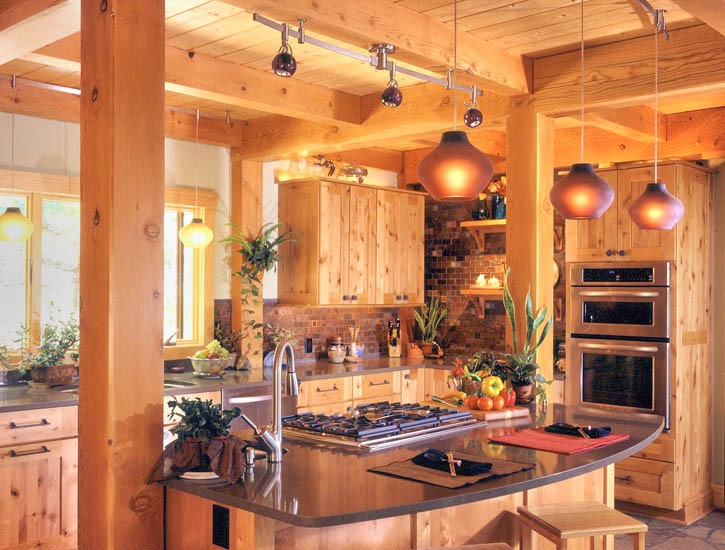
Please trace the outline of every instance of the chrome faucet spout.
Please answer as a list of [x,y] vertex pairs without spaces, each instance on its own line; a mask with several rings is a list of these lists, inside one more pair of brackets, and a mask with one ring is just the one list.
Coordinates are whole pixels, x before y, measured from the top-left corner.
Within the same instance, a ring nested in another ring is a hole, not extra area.
[[270,437],[263,438],[272,448],[268,455],[268,462],[281,462],[283,453],[282,442],[282,364],[285,357],[287,362],[287,373],[285,383],[285,392],[289,395],[297,395],[299,391],[298,381],[296,375],[292,343],[286,340],[282,340],[277,344],[274,355],[273,372],[273,420],[271,429],[268,433]]

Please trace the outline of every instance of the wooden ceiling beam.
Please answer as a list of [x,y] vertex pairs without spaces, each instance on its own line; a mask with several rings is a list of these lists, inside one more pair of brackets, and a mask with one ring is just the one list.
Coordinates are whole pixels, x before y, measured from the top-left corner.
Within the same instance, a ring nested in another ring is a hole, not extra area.
[[[391,57],[397,61],[444,75],[447,68],[453,67],[454,41],[454,29],[451,25],[388,0],[286,0],[282,3],[275,0],[221,0],[227,3],[279,20],[296,24],[297,18],[306,18],[306,28],[311,35],[324,35],[363,48],[375,43],[387,43],[395,45],[396,51]],[[471,34],[458,30],[458,69],[469,74],[459,76],[486,89],[508,96],[527,94],[531,92],[531,61],[527,58],[499,48],[494,44],[485,43]]]
[[[585,94],[585,105],[588,110],[603,107],[619,107],[651,103],[654,91],[654,38],[649,36],[588,48],[586,53]],[[696,93],[725,90],[725,37],[704,24],[670,31],[670,41],[660,39],[659,58],[659,93],[664,98],[685,92]],[[580,104],[579,51],[539,59],[535,60],[534,99],[537,112],[562,115],[576,113]]]
[[[654,123],[655,111],[649,107],[639,106],[635,107],[625,107],[606,109],[599,109],[585,115],[586,124],[606,130],[623,137],[644,142],[652,142],[654,133]],[[666,115],[659,113],[658,128],[658,140],[663,143],[666,139]]]
[[[24,115],[75,123],[80,122],[80,96],[65,92],[41,88],[19,82],[14,93],[8,81],[0,82],[0,111],[11,112]],[[208,144],[232,147],[242,143],[242,122],[233,120],[231,127],[223,119],[204,117],[200,117],[199,130],[199,141]],[[165,112],[165,137],[191,141],[195,139],[196,125],[195,114],[167,108]]]
[[[364,123],[356,127],[324,125],[304,120],[275,116],[246,121],[244,128],[243,148],[233,153],[243,158],[271,160],[304,154],[322,154],[354,148],[385,147],[387,140],[399,141],[408,137],[414,138],[422,134],[453,129],[453,118],[452,93],[434,84],[422,84],[403,88],[404,100],[400,107],[393,109],[381,106],[377,92],[361,99]],[[507,116],[509,108],[509,98],[493,94],[479,105],[488,124]]]
[[678,0],[677,5],[684,10],[724,36],[725,34],[725,6],[722,0]]
[[3,3],[0,12],[0,65],[1,65],[80,30],[80,0],[9,0]]

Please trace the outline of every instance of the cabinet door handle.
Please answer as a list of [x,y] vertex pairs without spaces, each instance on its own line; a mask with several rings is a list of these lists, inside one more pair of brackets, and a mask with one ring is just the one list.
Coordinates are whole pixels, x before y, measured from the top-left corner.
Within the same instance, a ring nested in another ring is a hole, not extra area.
[[32,455],[39,454],[50,453],[51,449],[44,444],[40,449],[24,451],[20,451],[10,450],[10,455],[12,458]]
[[51,424],[47,419],[43,418],[40,422],[35,423],[19,424],[12,421],[8,424],[10,429],[17,429],[37,427],[46,426]]
[[397,300],[401,300],[402,298],[402,296],[400,295],[396,295],[395,298]]
[[625,475],[627,476],[615,476],[615,479],[618,480],[622,481],[629,482],[633,481],[633,478],[629,475]]
[[373,387],[374,386],[381,386],[390,384],[390,382],[386,379],[381,382],[376,383],[376,382],[371,381],[369,382],[369,386]]
[[606,255],[607,257],[611,257],[614,253],[614,251],[610,249],[606,250]]
[[322,389],[318,387],[316,388],[316,392],[321,393],[337,391],[339,391],[336,385],[334,384],[332,388],[328,389]]
[[626,254],[625,250],[621,249],[618,251],[618,255],[621,257],[625,256]]
[[344,300],[342,301],[348,301],[350,300],[350,296],[348,295],[343,295],[342,299]]
[[358,300],[358,296],[356,295],[352,295],[351,299],[352,301],[356,301]]
[[409,299],[409,295],[405,294],[404,296],[403,294],[403,299],[406,301],[410,300]]

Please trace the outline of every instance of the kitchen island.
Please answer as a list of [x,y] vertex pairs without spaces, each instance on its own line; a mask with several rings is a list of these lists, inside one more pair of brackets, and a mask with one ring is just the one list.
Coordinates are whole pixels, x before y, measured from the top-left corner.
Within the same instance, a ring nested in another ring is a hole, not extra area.
[[[233,549],[252,548],[421,548],[444,545],[500,541],[515,545],[520,541],[515,516],[517,505],[592,500],[614,505],[614,463],[645,448],[663,429],[663,418],[650,415],[618,415],[590,409],[553,405],[546,416],[536,419],[538,425],[562,422],[611,427],[614,432],[630,435],[626,441],[571,456],[491,443],[488,439],[527,427],[510,421],[492,423],[464,432],[372,453],[329,445],[308,443],[285,437],[284,444],[289,450],[280,466],[261,460],[235,486],[216,481],[170,480],[166,482],[166,535],[167,549],[228,547]],[[370,468],[405,460],[431,447],[488,457],[533,464],[534,468],[455,490],[370,472]]]

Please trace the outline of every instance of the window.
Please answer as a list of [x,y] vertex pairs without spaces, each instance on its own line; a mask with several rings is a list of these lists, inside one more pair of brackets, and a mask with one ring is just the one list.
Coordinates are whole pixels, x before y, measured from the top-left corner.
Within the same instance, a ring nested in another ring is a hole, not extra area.
[[[0,212],[8,206],[18,206],[34,223],[34,232],[28,242],[19,244],[0,243],[0,344],[16,349],[20,326],[29,326],[32,338],[38,335],[42,326],[52,320],[66,320],[72,313],[78,318],[80,292],[79,279],[80,253],[80,209],[78,178],[16,172],[14,193],[0,189]],[[165,194],[164,238],[164,338],[172,343],[165,346],[165,359],[185,358],[211,339],[213,332],[213,245],[201,251],[185,248],[178,238],[178,229],[197,216],[203,217],[208,225],[213,226],[213,212],[216,202],[215,193],[203,190],[198,191],[198,208],[194,210],[194,190],[167,188]],[[0,170],[0,188],[9,180],[7,171]]]

